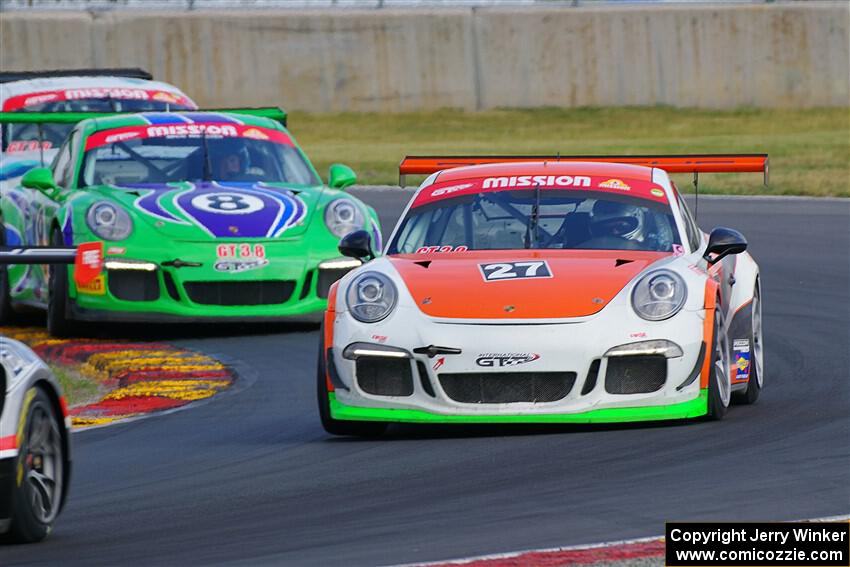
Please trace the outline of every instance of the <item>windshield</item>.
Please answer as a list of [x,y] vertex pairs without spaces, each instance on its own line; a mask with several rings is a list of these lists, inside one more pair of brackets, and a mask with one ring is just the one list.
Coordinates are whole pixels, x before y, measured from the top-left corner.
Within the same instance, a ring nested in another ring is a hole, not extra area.
[[[181,110],[191,110],[196,107],[189,102],[179,103],[156,100],[132,100],[107,97],[56,101],[27,106],[19,112],[135,112]],[[46,150],[58,148],[73,128],[75,124],[27,123],[10,123],[2,125],[2,151],[11,153],[27,151],[35,151],[41,148]]]
[[416,253],[535,248],[552,249],[591,249],[671,251],[680,243],[670,205],[632,197],[592,191],[561,190],[545,188],[540,190],[490,191],[439,200],[411,209],[401,225],[388,253]]
[[106,184],[122,185],[143,184],[156,184],[185,181],[195,182],[201,181],[269,182],[303,185],[316,185],[320,182],[300,152],[284,131],[251,126],[222,124],[178,124],[180,125],[128,127],[98,132],[88,137],[78,187]]

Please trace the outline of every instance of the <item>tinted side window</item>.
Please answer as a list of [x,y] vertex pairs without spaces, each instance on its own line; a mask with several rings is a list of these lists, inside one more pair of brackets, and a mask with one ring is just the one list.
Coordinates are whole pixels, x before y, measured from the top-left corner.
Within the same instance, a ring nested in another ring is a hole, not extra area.
[[62,146],[56,156],[52,165],[53,177],[57,184],[64,187],[65,185],[64,181],[68,174],[68,170],[71,169],[71,144],[69,138]]
[[677,193],[677,196],[683,216],[685,222],[685,226],[689,243],[692,250],[697,250],[701,244],[701,233],[684,199]]

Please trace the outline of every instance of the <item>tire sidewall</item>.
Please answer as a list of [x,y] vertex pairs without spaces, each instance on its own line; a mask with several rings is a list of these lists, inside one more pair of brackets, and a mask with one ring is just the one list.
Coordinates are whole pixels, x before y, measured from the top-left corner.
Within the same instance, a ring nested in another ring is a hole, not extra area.
[[[70,329],[70,322],[66,315],[68,303],[68,269],[64,264],[50,267],[48,282],[48,299],[47,322],[48,332],[54,336],[66,336]],[[50,243],[55,246],[63,246],[63,241],[59,232],[55,229]]]
[[[20,420],[18,435],[26,439],[26,443],[22,443],[15,465],[15,476],[13,480],[12,503],[12,522],[10,535],[13,541],[27,543],[40,541],[49,535],[52,529],[52,523],[43,523],[35,516],[28,500],[23,472],[25,468],[25,462],[29,440],[29,428],[34,411],[39,407],[43,407],[50,417],[55,427],[61,431],[61,425],[58,421],[55,411],[46,393],[40,388],[32,386],[25,395],[25,400],[21,415],[26,417]],[[67,460],[64,444],[60,444],[60,450],[63,454],[59,455],[58,459],[64,467]],[[64,498],[64,486],[63,491],[54,497]],[[60,511],[62,503],[58,504]]]
[[720,420],[724,418],[728,410],[729,402],[724,404],[717,383],[716,368],[715,364],[717,361],[717,342],[719,339],[719,331],[726,329],[722,324],[723,320],[723,315],[719,301],[715,307],[714,322],[714,327],[712,335],[711,355],[709,368],[708,399],[708,418],[714,420]]

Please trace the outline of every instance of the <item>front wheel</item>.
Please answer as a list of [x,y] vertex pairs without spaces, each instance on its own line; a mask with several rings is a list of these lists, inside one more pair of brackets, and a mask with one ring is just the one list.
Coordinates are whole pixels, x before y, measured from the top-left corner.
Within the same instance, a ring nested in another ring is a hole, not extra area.
[[324,323],[320,330],[320,345],[317,366],[317,397],[319,413],[322,425],[326,432],[333,435],[345,436],[376,437],[381,435],[387,430],[387,423],[383,422],[336,420],[331,416],[325,359],[326,357],[324,342]]
[[[48,294],[47,329],[50,335],[56,337],[68,337],[71,333],[71,320],[67,317],[68,299],[68,269],[64,264],[50,267],[48,282]],[[54,230],[51,240],[51,245],[57,247],[64,247],[64,240],[59,230]]]
[[722,310],[719,301],[714,311],[714,326],[711,357],[709,371],[708,398],[708,418],[714,420],[721,420],[726,415],[731,398],[730,363],[731,359],[728,335]]
[[15,466],[15,477],[13,481],[11,526],[8,536],[13,542],[28,543],[40,541],[50,533],[53,524],[62,507],[66,461],[65,448],[61,432],[60,418],[56,413],[46,393],[37,386],[27,391],[18,433],[22,440]]

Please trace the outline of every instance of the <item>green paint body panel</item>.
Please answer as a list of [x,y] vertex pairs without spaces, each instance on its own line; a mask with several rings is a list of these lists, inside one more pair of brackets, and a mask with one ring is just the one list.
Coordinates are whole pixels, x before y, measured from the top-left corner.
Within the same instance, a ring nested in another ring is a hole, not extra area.
[[465,415],[439,414],[418,410],[357,407],[338,402],[333,392],[329,393],[330,408],[332,417],[337,420],[402,422],[421,423],[610,423],[669,420],[693,418],[706,415],[708,410],[708,389],[702,389],[698,397],[686,402],[663,406],[598,409],[580,413],[564,414],[533,414],[511,415],[500,414],[482,415]]

